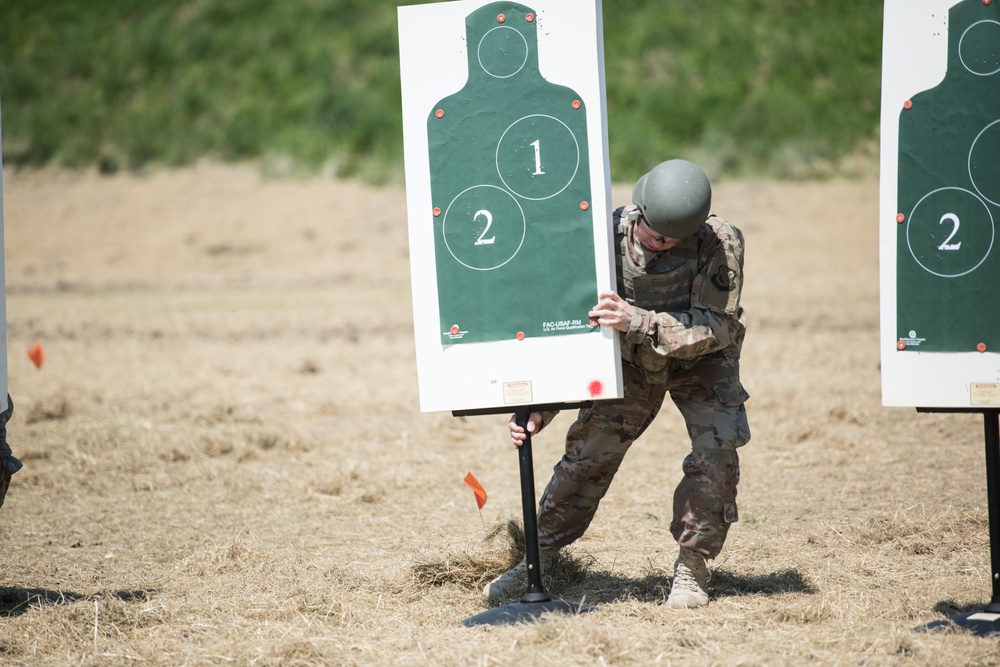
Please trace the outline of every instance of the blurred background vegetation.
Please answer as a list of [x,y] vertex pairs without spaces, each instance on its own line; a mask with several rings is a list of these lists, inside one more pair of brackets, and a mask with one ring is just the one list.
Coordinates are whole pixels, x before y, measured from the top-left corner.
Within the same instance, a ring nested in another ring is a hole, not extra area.
[[[377,183],[402,179],[402,142],[396,6],[420,2],[367,0],[0,0],[0,96],[2,100],[3,158],[5,165],[95,167],[104,172],[189,164],[203,158],[230,161],[257,160],[274,173],[304,174],[323,169]],[[615,181],[630,181],[662,159],[679,154],[702,162],[714,176],[800,178],[852,175],[876,160],[879,113],[882,3],[863,0],[603,0],[611,171]]]

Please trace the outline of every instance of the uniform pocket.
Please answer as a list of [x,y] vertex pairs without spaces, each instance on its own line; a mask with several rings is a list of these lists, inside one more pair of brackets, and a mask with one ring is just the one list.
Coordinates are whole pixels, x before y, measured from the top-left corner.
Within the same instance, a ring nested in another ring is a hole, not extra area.
[[750,398],[737,377],[720,380],[712,386],[716,401],[714,413],[714,429],[717,446],[727,449],[736,449],[749,442],[751,435],[744,403]]
[[723,520],[727,523],[731,524],[739,521],[738,507],[734,498],[732,501],[724,503],[723,514]]
[[736,407],[745,403],[750,398],[748,394],[738,378],[734,377],[721,380],[715,383],[713,387],[713,391],[720,402],[724,405],[730,407]]
[[650,394],[650,387],[642,370],[631,363],[624,363],[622,367],[624,391],[624,395],[628,398],[644,401],[648,399]]
[[670,360],[667,356],[660,354],[653,349],[651,341],[645,339],[641,344],[637,346],[633,355],[634,363],[647,371],[654,373],[659,373],[665,370]]

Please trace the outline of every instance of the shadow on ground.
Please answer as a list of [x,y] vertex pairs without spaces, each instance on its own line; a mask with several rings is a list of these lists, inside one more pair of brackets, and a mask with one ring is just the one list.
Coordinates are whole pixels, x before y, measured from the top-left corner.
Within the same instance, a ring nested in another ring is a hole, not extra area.
[[[642,602],[658,602],[665,601],[670,592],[672,577],[660,574],[651,574],[640,578],[619,576],[605,571],[590,571],[583,582],[570,586],[555,586],[553,593],[557,596],[571,598],[581,598],[594,605],[625,600],[636,600]],[[742,596],[772,596],[793,593],[815,594],[817,590],[794,568],[756,575],[743,575],[722,570],[713,572],[709,585],[709,592],[713,599]]]
[[13,617],[26,613],[31,610],[50,605],[63,605],[81,601],[92,600],[104,598],[114,598],[127,602],[139,600],[147,600],[154,590],[125,590],[91,594],[84,594],[64,591],[34,588],[8,587],[0,587],[0,616]]
[[933,611],[943,616],[949,617],[963,614],[983,612],[989,603],[988,599],[981,602],[977,602],[961,605],[952,600],[943,600],[934,605]]

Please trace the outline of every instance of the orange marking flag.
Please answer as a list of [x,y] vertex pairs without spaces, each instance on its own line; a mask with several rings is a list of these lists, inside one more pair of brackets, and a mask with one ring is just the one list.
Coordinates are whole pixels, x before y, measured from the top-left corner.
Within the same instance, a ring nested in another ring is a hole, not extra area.
[[483,487],[473,474],[470,471],[463,480],[474,492],[479,510],[481,510],[485,504],[487,499],[487,493]]
[[28,357],[34,364],[40,370],[45,360],[44,351],[40,342],[37,342],[28,352]]

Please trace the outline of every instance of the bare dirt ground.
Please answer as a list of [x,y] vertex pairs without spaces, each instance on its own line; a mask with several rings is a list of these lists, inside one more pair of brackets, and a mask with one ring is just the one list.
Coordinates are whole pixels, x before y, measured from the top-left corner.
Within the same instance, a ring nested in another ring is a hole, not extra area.
[[[742,451],[741,519],[713,570],[711,606],[683,612],[664,607],[675,549],[667,529],[673,490],[687,445],[681,420],[669,407],[629,455],[588,536],[572,547],[587,569],[585,578],[553,583],[552,594],[597,605],[595,612],[513,627],[463,627],[460,621],[488,608],[478,590],[498,569],[462,570],[462,562],[497,553],[488,531],[520,515],[517,455],[506,439],[505,418],[418,413],[404,195],[401,187],[376,189],[327,179],[265,180],[255,167],[204,166],[137,177],[51,171],[4,173],[10,387],[16,407],[9,438],[24,464],[0,513],[0,662],[5,665],[803,665],[996,665],[1000,639],[914,631],[919,625],[983,607],[991,593],[982,421],[974,415],[937,415],[881,407],[878,347],[877,182],[719,183],[714,208],[746,231],[748,332],[743,368],[754,440]],[[538,494],[546,481],[571,414],[562,414],[534,445]],[[463,479],[472,470],[491,494],[481,516]],[[38,371],[25,352],[40,340],[48,358]],[[617,186],[616,201],[625,203],[629,189]]]

